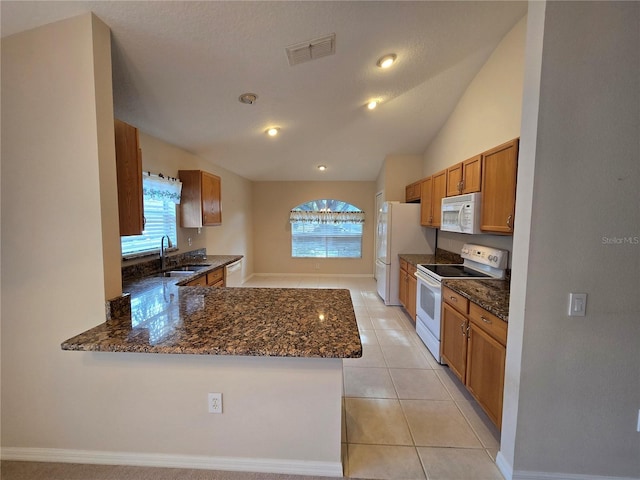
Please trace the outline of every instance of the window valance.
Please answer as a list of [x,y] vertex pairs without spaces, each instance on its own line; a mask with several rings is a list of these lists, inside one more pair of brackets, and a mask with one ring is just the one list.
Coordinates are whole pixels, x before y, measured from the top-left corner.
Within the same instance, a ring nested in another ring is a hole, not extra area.
[[363,211],[345,211],[341,212],[321,211],[312,211],[292,210],[290,213],[290,222],[293,223],[297,222],[321,224],[361,223],[364,223],[365,215]]
[[161,174],[157,175],[152,174],[149,172],[143,172],[143,195],[147,198],[155,200],[164,200],[172,202],[176,204],[180,203],[182,184],[179,179],[165,176]]

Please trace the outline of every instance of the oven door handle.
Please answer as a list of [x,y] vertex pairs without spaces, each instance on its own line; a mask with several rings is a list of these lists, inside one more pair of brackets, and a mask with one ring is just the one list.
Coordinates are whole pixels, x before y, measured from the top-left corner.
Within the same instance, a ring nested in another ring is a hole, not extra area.
[[430,286],[436,288],[440,288],[441,284],[439,282],[435,281],[428,277],[417,272],[413,273],[417,278],[425,283]]

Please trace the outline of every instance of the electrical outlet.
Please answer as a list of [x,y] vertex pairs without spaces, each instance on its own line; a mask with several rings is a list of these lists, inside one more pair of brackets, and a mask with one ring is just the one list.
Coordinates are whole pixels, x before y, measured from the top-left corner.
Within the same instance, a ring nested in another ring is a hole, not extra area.
[[208,412],[211,413],[222,414],[222,393],[208,393]]
[[320,265],[319,263],[315,263],[315,269],[318,270],[320,269]]

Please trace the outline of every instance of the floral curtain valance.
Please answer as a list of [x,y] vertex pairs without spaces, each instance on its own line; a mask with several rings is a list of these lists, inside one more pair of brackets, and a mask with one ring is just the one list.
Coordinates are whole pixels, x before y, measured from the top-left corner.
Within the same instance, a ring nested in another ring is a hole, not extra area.
[[363,211],[348,211],[342,212],[320,211],[310,211],[292,210],[290,213],[290,223],[298,222],[322,224],[358,223],[364,223],[365,215]]
[[180,203],[182,184],[178,178],[166,177],[161,174],[157,175],[153,175],[146,171],[143,175],[143,195],[147,198],[155,200],[163,200],[170,201],[176,204]]

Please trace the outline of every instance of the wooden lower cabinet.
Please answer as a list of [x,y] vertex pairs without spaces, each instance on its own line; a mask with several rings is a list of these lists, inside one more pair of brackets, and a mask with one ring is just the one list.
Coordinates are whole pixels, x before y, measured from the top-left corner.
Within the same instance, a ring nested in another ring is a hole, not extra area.
[[505,368],[507,323],[475,304],[468,301],[448,288],[443,286],[442,298],[443,298],[441,322],[441,356],[453,372],[461,381],[483,409],[492,422],[501,429]]
[[466,316],[456,310],[447,303],[443,303],[442,307],[441,326],[441,356],[448,365],[453,373],[464,383],[466,373],[467,351],[467,332],[466,330],[468,323]]
[[417,294],[417,280],[415,276],[415,266],[410,266],[414,269],[409,273],[408,271],[407,292],[407,305],[406,309],[415,324],[417,312],[416,308]]
[[416,268],[415,266],[402,259],[400,261],[399,288],[399,299],[402,305],[409,315],[415,324],[416,319],[416,308],[417,286],[417,280],[415,276]]
[[482,407],[489,417],[497,427],[501,427],[502,410],[506,353],[506,348],[473,322],[470,322],[467,355],[466,385],[469,391]]
[[197,278],[187,283],[187,286],[201,286],[224,287],[225,285],[225,272],[224,267],[220,267],[207,274]]

